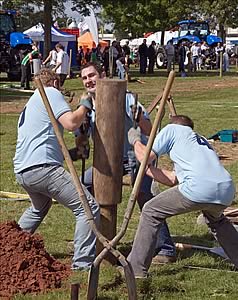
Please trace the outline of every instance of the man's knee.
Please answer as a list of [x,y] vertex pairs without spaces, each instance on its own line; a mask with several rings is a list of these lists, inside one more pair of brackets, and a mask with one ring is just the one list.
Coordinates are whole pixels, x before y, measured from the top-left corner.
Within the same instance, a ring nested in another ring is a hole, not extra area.
[[145,203],[142,210],[142,217],[148,220],[149,218],[152,221],[156,221],[156,223],[160,223],[165,221],[165,216],[158,209],[155,209],[153,205],[153,201],[149,201]]

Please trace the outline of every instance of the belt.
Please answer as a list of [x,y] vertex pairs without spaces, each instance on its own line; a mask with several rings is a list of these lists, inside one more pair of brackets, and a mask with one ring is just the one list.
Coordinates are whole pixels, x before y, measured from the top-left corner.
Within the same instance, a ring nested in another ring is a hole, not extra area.
[[20,173],[22,173],[36,169],[41,167],[45,167],[52,166],[51,164],[41,164],[37,165],[31,166],[21,171]]

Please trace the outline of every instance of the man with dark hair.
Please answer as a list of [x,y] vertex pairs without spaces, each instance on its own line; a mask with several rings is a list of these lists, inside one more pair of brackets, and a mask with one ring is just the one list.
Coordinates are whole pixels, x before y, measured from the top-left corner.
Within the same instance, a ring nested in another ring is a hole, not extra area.
[[[53,198],[59,203],[71,210],[74,215],[75,219],[74,256],[73,255],[72,269],[89,269],[95,258],[96,250],[96,238],[90,227],[88,220],[71,176],[63,167],[63,155],[51,122],[38,89],[36,89],[24,108],[19,118],[18,127],[18,134],[16,150],[14,161],[14,171],[18,182],[26,191],[30,195],[31,206],[27,208],[20,218],[19,223],[20,227],[27,232],[34,233],[44,219],[52,205]],[[57,121],[62,135],[64,129],[72,131],[80,127],[87,113],[91,110],[92,104],[87,98],[80,101],[80,106],[77,110],[72,111],[59,90],[59,76],[49,69],[44,68],[35,76],[42,81],[54,115]],[[99,223],[99,208],[95,200],[85,187],[83,187],[97,224]]]
[[181,77],[186,77],[185,69],[185,65],[184,62],[185,64],[186,54],[186,43],[185,41],[181,41],[183,42],[179,45],[178,52],[178,56],[179,68],[179,72],[181,72]]
[[[133,125],[133,119],[131,106],[135,103],[133,94],[128,92],[125,98],[126,105],[125,122],[124,144],[123,165],[123,171],[124,175],[129,174],[134,178],[136,174],[137,164],[133,148],[128,141],[128,131]],[[176,258],[175,248],[170,236],[166,222],[161,228],[160,233],[160,237],[157,242],[155,254],[158,254],[156,258],[158,263],[167,263],[174,262]],[[95,99],[96,85],[97,80],[106,76],[99,65],[92,62],[83,66],[81,72],[81,77],[85,88],[87,92],[93,99],[93,103],[98,100]],[[147,143],[147,137],[150,133],[151,129],[151,124],[148,114],[142,105],[139,102],[137,109],[139,113],[136,119],[138,126],[141,130],[141,132],[143,143]],[[141,188],[137,199],[140,210],[146,202],[153,197],[151,190],[152,179],[148,176],[144,176],[142,182]],[[92,186],[92,166],[84,173],[84,183],[90,190]],[[92,133],[95,120],[95,104],[91,114],[91,119]]]
[[152,41],[150,46],[148,48],[148,61],[149,59],[148,73],[152,74],[153,72],[154,74],[154,68],[156,57],[156,45],[155,41]]
[[[235,187],[230,175],[220,162],[216,153],[206,139],[193,131],[193,122],[189,117],[181,115],[172,118],[171,123],[163,128],[156,137],[152,149],[149,159],[146,173],[153,178],[161,183],[171,187],[153,198],[144,205],[133,245],[132,250],[128,257],[137,278],[146,278],[153,256],[159,229],[166,219],[173,216],[198,210],[202,210],[208,225],[227,255],[237,268],[238,266],[238,233],[223,213],[224,209],[231,204],[235,194]],[[141,161],[145,151],[145,147],[141,142],[141,135],[139,130],[131,128],[128,134],[129,142],[134,146],[134,150],[139,161]],[[168,154],[173,162],[175,171],[170,171],[154,167],[151,163],[156,157],[159,157],[164,154]]]

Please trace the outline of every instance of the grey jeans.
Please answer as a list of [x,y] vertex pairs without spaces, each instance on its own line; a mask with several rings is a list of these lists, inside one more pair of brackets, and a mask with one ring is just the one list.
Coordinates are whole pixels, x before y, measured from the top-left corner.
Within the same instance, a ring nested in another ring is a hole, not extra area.
[[157,233],[162,223],[168,218],[177,215],[193,211],[201,210],[205,216],[207,221],[207,224],[211,229],[216,238],[232,262],[238,267],[238,233],[228,219],[223,214],[223,210],[227,207],[222,205],[201,203],[193,202],[186,198],[179,192],[178,187],[173,187],[159,194],[144,205],[140,219],[139,225],[136,234],[131,252],[128,257],[128,260],[131,264],[136,276],[146,276],[152,260],[156,243]]
[[[34,233],[47,214],[52,204],[52,197],[58,202],[71,210],[74,215],[76,220],[74,242],[74,254],[72,266],[73,269],[85,269],[89,268],[95,258],[96,250],[96,238],[91,229],[76,189],[71,176],[62,166],[52,166],[51,165],[38,167],[33,169],[16,175],[17,180],[27,192],[29,194],[31,201],[31,206],[25,210],[19,221],[19,224],[22,229],[29,232]],[[95,223],[99,224],[99,208],[95,200],[85,187],[83,188],[95,219]],[[57,222],[54,226],[58,226]],[[63,222],[63,220],[58,222]]]

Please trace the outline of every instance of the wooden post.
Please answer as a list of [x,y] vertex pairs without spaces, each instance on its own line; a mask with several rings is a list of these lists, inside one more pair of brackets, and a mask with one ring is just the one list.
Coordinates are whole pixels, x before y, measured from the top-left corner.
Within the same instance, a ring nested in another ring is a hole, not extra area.
[[113,78],[113,50],[112,46],[110,46],[109,51],[109,78]]
[[70,79],[71,70],[72,56],[72,49],[70,49],[69,56],[68,72],[68,76]]
[[71,300],[78,300],[79,298],[79,290],[80,286],[79,283],[75,283],[71,284]]
[[222,71],[223,67],[223,51],[220,51],[219,56],[220,54],[220,77],[222,77],[223,69]]
[[[101,220],[100,227],[100,231],[104,236],[110,240],[115,236],[116,232],[117,210],[117,204],[121,202],[122,190],[123,162],[124,131],[125,109],[126,81],[117,79],[102,79],[97,81],[96,98],[95,104],[96,106],[96,114],[94,138],[93,176],[94,195],[100,206]],[[115,259],[108,255],[106,259],[111,263],[115,263]],[[97,252],[101,252],[103,246],[98,243]]]
[[192,67],[191,56],[191,52],[190,49],[187,55],[188,57],[188,75],[190,76],[191,75]]

